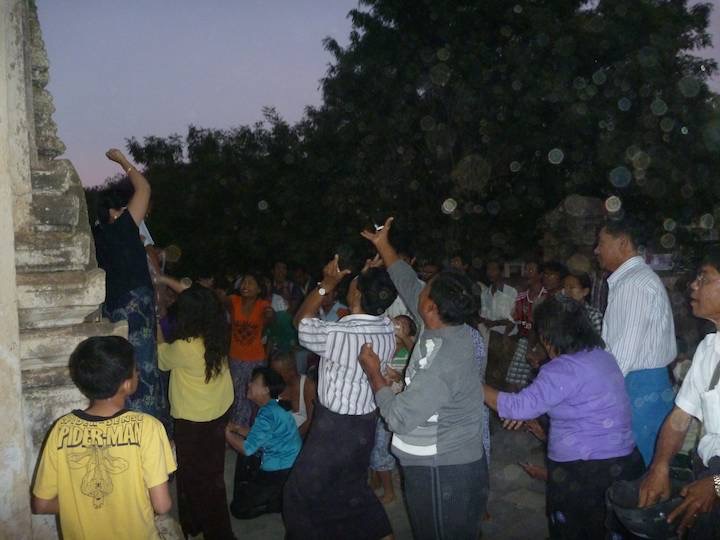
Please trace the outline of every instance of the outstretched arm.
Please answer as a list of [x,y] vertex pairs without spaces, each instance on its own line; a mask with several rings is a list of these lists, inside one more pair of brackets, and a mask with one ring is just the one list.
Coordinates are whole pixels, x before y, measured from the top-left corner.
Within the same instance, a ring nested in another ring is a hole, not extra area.
[[373,244],[382,258],[386,268],[390,268],[399,258],[399,257],[395,249],[389,242],[389,232],[394,220],[394,217],[389,217],[383,225],[378,227],[375,232],[367,231],[362,231],[361,235]]
[[[347,269],[341,271],[338,264],[339,256],[336,254],[334,258],[324,267],[323,274],[323,279],[320,286],[325,289],[326,294],[335,289],[338,285],[351,271]],[[321,305],[323,298],[319,293],[319,287],[308,294],[304,301],[296,313],[293,321],[296,328],[299,327],[300,323],[303,319],[315,317]]]
[[134,188],[134,193],[129,202],[127,208],[128,211],[137,225],[141,223],[147,214],[151,193],[151,187],[147,180],[129,161],[120,150],[114,148],[106,151],[106,155],[110,160],[119,164],[128,176]]
[[689,428],[692,417],[682,409],[675,406],[664,422],[657,442],[655,455],[646,475],[641,483],[639,497],[639,507],[645,507],[656,503],[660,500],[667,499],[670,495],[669,467],[672,459],[682,447],[684,441]]

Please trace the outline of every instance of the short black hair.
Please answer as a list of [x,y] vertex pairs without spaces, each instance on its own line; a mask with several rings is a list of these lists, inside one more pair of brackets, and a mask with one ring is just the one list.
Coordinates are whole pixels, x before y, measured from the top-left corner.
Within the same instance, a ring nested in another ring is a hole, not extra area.
[[720,244],[714,244],[705,249],[701,261],[700,266],[709,266],[713,267],[716,271],[720,272]]
[[464,273],[451,269],[438,273],[429,283],[429,298],[437,305],[439,316],[442,322],[448,325],[459,325],[469,321],[478,310],[478,305],[476,297],[473,293],[473,283]]
[[598,348],[604,348],[605,343],[593,327],[582,304],[566,296],[554,296],[542,301],[535,309],[533,315],[535,329],[539,337],[543,339],[553,346],[559,354],[571,354],[576,352]]
[[634,218],[627,215],[618,219],[611,218],[606,220],[603,227],[607,233],[615,238],[622,236],[626,236],[631,242],[634,248],[638,248],[645,240],[645,235],[644,228],[641,223]]
[[543,264],[542,269],[542,273],[557,273],[562,280],[569,274],[567,267],[562,263],[558,261],[548,261]]
[[85,339],[77,346],[69,358],[69,369],[71,379],[83,395],[91,400],[107,399],[116,395],[122,383],[133,377],[135,366],[134,348],[126,339],[118,336],[96,336]]
[[117,189],[107,189],[102,191],[98,198],[96,209],[98,220],[101,224],[108,224],[110,221],[110,209],[118,210],[127,205],[130,198],[128,193]]
[[279,396],[285,390],[286,385],[281,375],[269,367],[263,367],[254,368],[251,375],[251,380],[255,380],[258,376],[262,376],[266,387],[268,387],[270,396],[273,399],[277,399]]
[[588,289],[592,290],[592,280],[590,276],[587,272],[571,272],[565,277],[571,276],[577,279],[582,289]]
[[361,305],[363,312],[369,315],[378,316],[383,314],[395,300],[397,296],[397,291],[386,269],[372,268],[363,274],[359,274],[357,285],[358,289],[361,294]]

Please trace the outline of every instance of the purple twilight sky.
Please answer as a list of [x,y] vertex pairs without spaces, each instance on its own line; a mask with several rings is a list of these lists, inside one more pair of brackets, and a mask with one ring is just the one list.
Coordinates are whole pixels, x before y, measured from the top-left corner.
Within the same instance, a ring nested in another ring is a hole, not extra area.
[[[164,0],[120,2],[105,0],[36,0],[51,67],[49,91],[53,94],[57,110],[54,116],[67,149],[65,156],[73,161],[85,185],[96,185],[119,170],[103,156],[106,149],[113,146],[124,148],[125,137],[185,135],[188,124],[219,129],[260,121],[262,106],[274,106],[289,123],[300,119],[305,106],[320,103],[319,81],[332,57],[322,48],[322,39],[329,35],[346,45],[351,26],[347,13],[357,5],[357,0],[215,0],[202,2],[187,0]],[[713,0],[712,30],[715,49],[701,54],[718,57],[720,46],[720,0]],[[720,92],[720,83],[717,77],[711,85]]]

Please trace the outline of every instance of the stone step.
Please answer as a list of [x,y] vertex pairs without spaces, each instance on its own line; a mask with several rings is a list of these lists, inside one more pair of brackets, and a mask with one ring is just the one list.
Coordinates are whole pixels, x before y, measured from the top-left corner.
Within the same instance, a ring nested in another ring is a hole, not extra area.
[[[67,364],[70,355],[74,349],[82,340],[93,336],[116,335],[127,337],[127,321],[112,323],[107,320],[103,320],[99,322],[79,324],[70,326],[51,328],[29,329],[20,331],[20,353],[24,384],[29,384],[33,386],[55,384],[51,381],[45,381],[44,377],[55,372],[54,368],[61,368]],[[28,373],[26,378],[26,370],[34,373]]]
[[73,230],[78,226],[80,214],[80,208],[81,202],[84,203],[84,195],[73,193],[69,191],[62,195],[37,193],[39,194],[33,194],[31,212],[33,220],[34,228],[38,232],[61,231],[69,232]]
[[85,205],[85,195],[77,173],[69,160],[54,160],[45,164],[45,168],[31,170],[31,184],[33,188],[32,208],[31,212],[35,230],[39,232],[56,231],[63,231],[68,232],[85,224],[80,222],[86,214]]
[[84,270],[95,265],[94,256],[94,244],[88,229],[71,232],[56,231],[25,233],[17,233],[15,239],[15,256],[16,268],[19,273]]
[[56,159],[44,163],[44,168],[36,168],[31,171],[31,183],[33,191],[33,196],[37,193],[54,194],[60,194],[66,192],[71,186],[80,184],[78,175],[74,167],[70,161],[65,159]]
[[21,273],[16,276],[20,327],[24,329],[61,326],[82,323],[105,300],[105,275],[103,270],[97,268],[86,271]]

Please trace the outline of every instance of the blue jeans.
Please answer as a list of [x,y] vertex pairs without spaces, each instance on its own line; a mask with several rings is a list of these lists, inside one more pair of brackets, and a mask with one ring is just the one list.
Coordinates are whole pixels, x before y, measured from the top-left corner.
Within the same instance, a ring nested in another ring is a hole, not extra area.
[[486,507],[488,495],[488,472],[485,455],[479,460],[468,464],[437,466],[403,466],[404,491],[414,540],[477,540],[480,530],[480,523],[483,511]]

